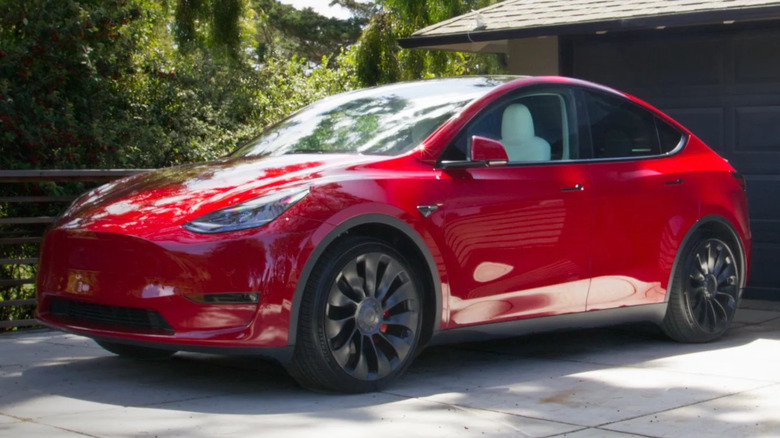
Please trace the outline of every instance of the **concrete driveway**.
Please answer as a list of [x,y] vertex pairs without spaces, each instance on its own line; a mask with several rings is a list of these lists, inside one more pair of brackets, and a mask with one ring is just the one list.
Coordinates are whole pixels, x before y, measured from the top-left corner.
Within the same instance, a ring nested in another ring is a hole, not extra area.
[[5,437],[247,437],[443,437],[512,436],[592,438],[663,437],[780,437],[780,304],[754,301],[743,304],[734,327],[722,341],[703,345],[678,344],[664,340],[654,328],[639,326],[548,334],[484,343],[433,348],[426,351],[397,384],[380,393],[348,396],[311,393],[300,388],[277,366],[254,359],[179,353],[167,362],[136,362],[113,357],[85,338],[44,330],[0,335],[0,436]]

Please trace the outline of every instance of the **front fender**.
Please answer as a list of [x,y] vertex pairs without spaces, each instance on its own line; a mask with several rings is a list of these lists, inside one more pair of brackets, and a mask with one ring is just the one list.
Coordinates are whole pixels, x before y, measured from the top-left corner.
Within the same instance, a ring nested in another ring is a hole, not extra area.
[[442,325],[443,299],[441,266],[437,266],[435,254],[438,254],[438,250],[431,236],[420,226],[414,227],[402,219],[407,214],[401,210],[396,211],[390,206],[377,209],[383,212],[355,214],[357,208],[365,211],[365,207],[353,206],[342,211],[324,223],[312,236],[312,242],[314,249],[308,256],[297,283],[291,305],[288,338],[288,345],[293,346],[297,337],[297,331],[300,308],[306,285],[316,264],[326,249],[341,236],[350,230],[363,225],[382,225],[391,227],[400,232],[413,242],[422,255],[432,279],[435,304],[435,321],[439,323],[433,327],[434,334]]

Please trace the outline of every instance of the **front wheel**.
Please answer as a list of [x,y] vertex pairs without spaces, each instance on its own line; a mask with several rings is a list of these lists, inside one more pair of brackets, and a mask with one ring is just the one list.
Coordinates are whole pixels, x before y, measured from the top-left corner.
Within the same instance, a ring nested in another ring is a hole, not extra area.
[[349,237],[325,251],[312,273],[302,299],[295,353],[290,372],[302,386],[317,390],[357,393],[378,390],[403,372],[413,358],[419,343],[422,324],[422,285],[415,270],[402,255],[382,241],[364,237]]
[[727,331],[736,312],[740,298],[742,281],[738,260],[729,244],[719,238],[710,236],[700,236],[687,245],[676,269],[670,289],[668,309],[662,324],[663,331],[672,339],[682,342],[707,342],[717,339]]

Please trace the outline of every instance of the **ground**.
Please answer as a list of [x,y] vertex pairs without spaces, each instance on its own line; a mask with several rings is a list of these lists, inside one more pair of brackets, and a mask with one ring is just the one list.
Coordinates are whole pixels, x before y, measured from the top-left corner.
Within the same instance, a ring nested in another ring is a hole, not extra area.
[[312,393],[298,387],[282,368],[254,359],[179,353],[166,362],[138,362],[121,359],[103,351],[88,339],[44,329],[0,335],[0,437],[92,437],[300,437],[398,437],[513,436],[591,438],[670,437],[780,437],[780,302],[746,301],[738,313],[736,323],[722,340],[708,344],[682,344],[666,341],[654,327],[637,326],[552,333],[484,343],[431,348],[425,351],[397,383],[381,393],[350,396]]

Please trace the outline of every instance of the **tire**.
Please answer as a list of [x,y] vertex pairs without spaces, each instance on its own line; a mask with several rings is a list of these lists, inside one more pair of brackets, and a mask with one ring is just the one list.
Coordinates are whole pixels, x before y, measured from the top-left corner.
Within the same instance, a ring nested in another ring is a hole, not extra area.
[[313,390],[349,393],[359,393],[379,390],[404,372],[415,356],[419,344],[423,318],[422,286],[417,272],[402,255],[380,240],[364,237],[347,237],[325,251],[315,267],[305,289],[301,305],[295,351],[289,372],[302,386]]
[[104,349],[123,358],[149,361],[169,359],[177,351],[173,350],[169,350],[138,346],[134,345],[119,343],[104,341],[94,341]]
[[668,337],[680,342],[708,342],[719,338],[728,330],[739,304],[742,280],[739,263],[729,243],[715,236],[701,234],[691,239],[691,243],[685,247],[675,271],[670,289],[669,304],[661,327]]

